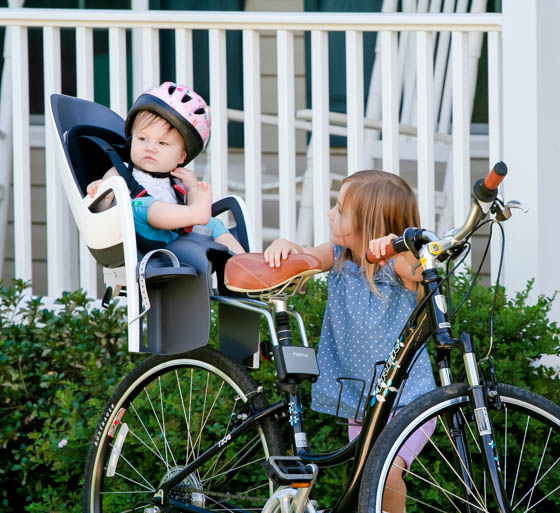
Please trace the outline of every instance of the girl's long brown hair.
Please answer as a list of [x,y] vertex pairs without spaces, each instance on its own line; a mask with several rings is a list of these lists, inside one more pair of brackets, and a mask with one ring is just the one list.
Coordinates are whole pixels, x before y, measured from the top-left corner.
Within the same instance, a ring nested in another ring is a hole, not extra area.
[[353,259],[358,263],[363,263],[362,268],[373,291],[375,292],[374,279],[375,274],[379,268],[379,264],[370,264],[365,261],[365,256],[368,249],[369,241],[392,233],[400,236],[407,227],[420,226],[419,214],[415,194],[407,183],[398,176],[387,172],[371,170],[357,172],[345,178],[341,184],[347,184],[342,210],[351,209],[353,233],[357,242],[355,248],[345,248],[337,261],[337,265],[342,266],[346,260]]

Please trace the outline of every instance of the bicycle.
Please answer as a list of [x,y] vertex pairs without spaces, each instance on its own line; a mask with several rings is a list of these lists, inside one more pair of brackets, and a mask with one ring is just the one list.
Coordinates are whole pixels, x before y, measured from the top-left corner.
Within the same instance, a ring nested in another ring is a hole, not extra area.
[[[496,190],[508,171],[504,163],[498,163],[486,178],[473,185],[473,204],[464,225],[440,237],[429,231],[411,227],[391,245],[394,252],[412,251],[422,264],[424,294],[403,329],[380,373],[365,395],[366,406],[360,436],[343,447],[325,454],[314,454],[309,448],[303,420],[303,406],[298,393],[300,384],[319,375],[314,350],[309,347],[302,317],[287,307],[288,296],[299,291],[307,279],[321,268],[309,255],[291,255],[289,273],[275,277],[263,262],[254,264],[262,277],[272,282],[255,286],[244,272],[231,278],[229,287],[254,295],[212,296],[218,303],[259,313],[269,325],[278,388],[286,399],[272,404],[244,366],[207,347],[179,355],[151,356],[131,372],[117,388],[103,415],[87,459],[84,489],[84,511],[97,513],[123,511],[162,512],[257,511],[265,513],[314,513],[381,512],[388,474],[405,439],[435,418],[435,431],[407,474],[407,510],[476,512],[555,511],[560,503],[560,407],[530,391],[497,382],[490,356],[482,359],[490,371],[484,372],[469,335],[453,336],[443,284],[453,270],[443,277],[438,274],[437,263],[462,258],[470,237],[490,212],[498,223],[510,218],[512,208],[523,208],[518,202],[504,203]],[[429,340],[434,340],[436,365],[441,387],[422,396],[398,411],[388,424],[389,417],[398,405],[399,391],[416,356]],[[352,473],[336,503],[325,510],[309,497],[320,468],[352,462]],[[466,382],[453,383],[451,351],[461,351]],[[303,345],[293,345],[289,318],[294,317]],[[290,429],[294,455],[286,455],[283,428]],[[543,442],[538,450],[529,440]]]

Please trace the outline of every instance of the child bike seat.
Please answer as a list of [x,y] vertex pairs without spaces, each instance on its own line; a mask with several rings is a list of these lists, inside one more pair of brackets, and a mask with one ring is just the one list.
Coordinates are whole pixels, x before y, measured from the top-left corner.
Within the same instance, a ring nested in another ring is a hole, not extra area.
[[[314,274],[323,272],[320,260],[312,255],[304,254],[290,254],[280,267],[271,268],[265,260],[262,253],[246,253],[231,257],[226,263],[224,277],[224,282],[227,288],[236,292],[253,293],[269,292],[277,289],[284,290],[299,281],[305,281]],[[299,289],[302,283],[297,284]]]

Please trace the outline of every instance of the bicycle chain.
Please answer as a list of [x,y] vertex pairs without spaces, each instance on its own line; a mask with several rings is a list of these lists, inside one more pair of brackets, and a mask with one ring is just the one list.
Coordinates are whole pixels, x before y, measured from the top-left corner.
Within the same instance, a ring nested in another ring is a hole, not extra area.
[[251,496],[243,494],[234,494],[228,493],[209,490],[200,489],[191,487],[185,487],[180,490],[185,492],[203,494],[207,496],[214,496],[220,498],[237,499],[241,499],[255,501],[262,501],[262,505],[270,498],[266,496]]

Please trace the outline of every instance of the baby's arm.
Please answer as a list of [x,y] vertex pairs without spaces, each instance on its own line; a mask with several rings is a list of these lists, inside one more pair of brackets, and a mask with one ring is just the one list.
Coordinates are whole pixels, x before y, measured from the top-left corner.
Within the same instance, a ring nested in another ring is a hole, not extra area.
[[[100,184],[104,180],[112,176],[118,176],[118,172],[113,166],[103,175],[102,179],[96,180],[90,183],[87,187],[86,191],[89,196],[93,198],[97,193]],[[114,193],[110,191],[107,195],[96,204],[94,209],[97,213],[108,209],[112,204],[114,200]]]
[[332,243],[325,243],[319,246],[311,248],[304,248],[293,242],[283,239],[277,239],[264,251],[264,260],[269,263],[270,267],[280,267],[282,260],[287,260],[289,253],[303,253],[312,255],[318,258],[321,262],[322,270],[325,271],[331,270],[334,262],[334,251]]
[[[409,251],[394,256],[394,269],[401,279],[406,288],[413,290],[417,290],[417,283],[422,280],[422,273],[417,264],[419,260]],[[378,258],[385,255],[387,246],[398,237],[394,234],[390,234],[386,236],[376,239],[370,241],[369,246],[369,250]],[[379,261],[380,266],[385,265],[389,259]]]
[[199,224],[203,225],[208,223],[211,215],[212,195],[210,186],[204,182],[197,182],[196,194],[193,201],[190,205],[181,205],[160,201],[155,201],[150,207],[148,211],[148,222],[152,227],[165,230],[171,230]]

